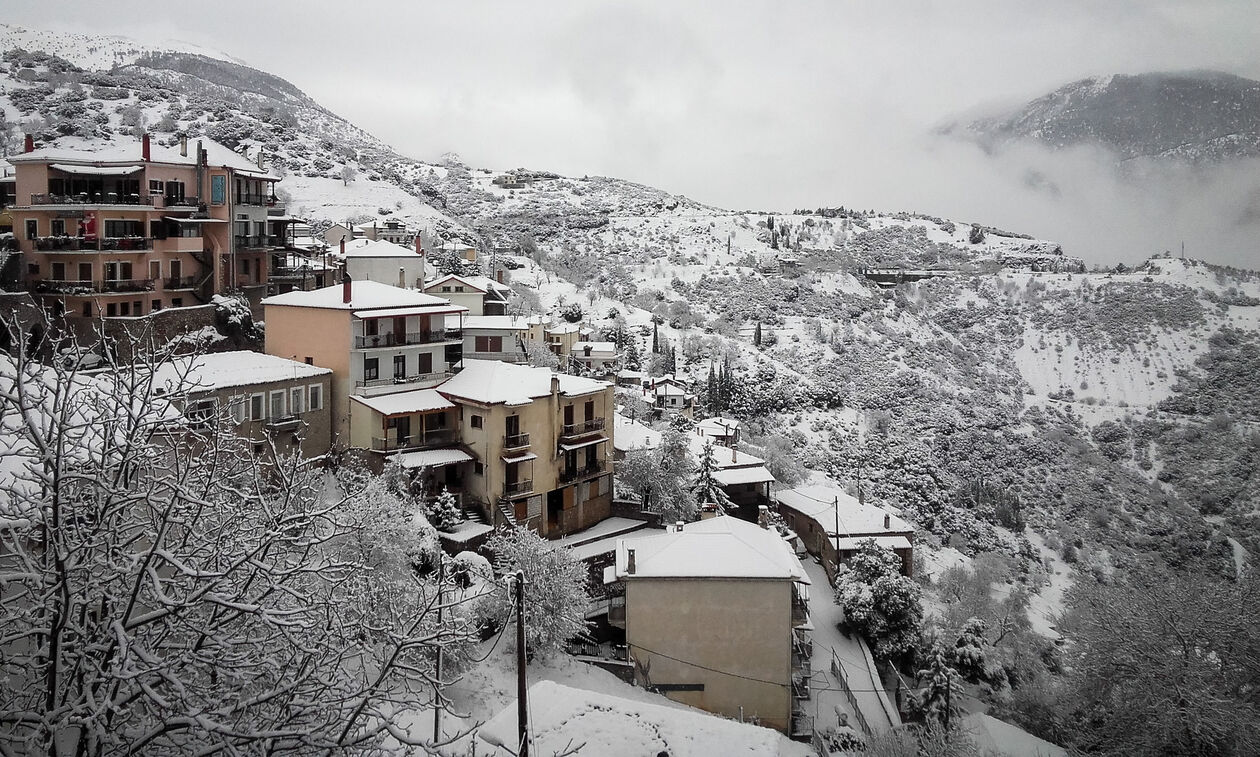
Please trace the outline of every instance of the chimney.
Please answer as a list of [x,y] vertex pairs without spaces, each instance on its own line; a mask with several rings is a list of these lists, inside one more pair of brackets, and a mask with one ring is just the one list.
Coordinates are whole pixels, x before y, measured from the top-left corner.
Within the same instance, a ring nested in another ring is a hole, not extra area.
[[34,138],[32,134],[26,133],[24,140],[24,152],[29,153],[34,151],[35,145]]
[[501,284],[503,283],[504,275],[503,270],[501,269],[496,272],[496,281]]
[[260,146],[256,159],[257,165],[259,169],[264,169],[264,155],[263,150]]
[[634,549],[627,549],[627,558],[626,573],[632,575],[636,573],[636,558]]
[[344,234],[339,243],[340,250],[340,254],[344,260],[345,252],[345,239]]
[[675,522],[675,530],[678,532],[683,532],[684,528],[684,522],[680,520]]
[[714,505],[705,505],[701,507],[701,520],[706,520],[714,518],[719,515],[719,509]]
[[399,288],[406,288],[405,267],[399,267],[398,284]]
[[142,135],[142,160],[148,163],[151,159],[151,145],[150,136],[147,132]]
[[734,446],[730,447],[731,453],[731,463],[737,463],[737,452]]
[[592,351],[592,347],[589,343],[583,347],[583,352],[585,357],[590,357]]
[[415,250],[417,254],[422,256],[426,253],[423,248],[423,241],[418,233],[414,239]]
[[553,395],[559,393],[560,387],[560,379],[558,375],[553,374],[551,377],[551,392]]
[[351,302],[352,296],[352,280],[348,273],[343,270],[342,284],[343,290],[342,294],[343,298],[343,303],[348,304]]
[[757,522],[760,527],[764,529],[769,529],[770,525],[770,515],[768,506],[764,505],[760,505],[758,508],[758,518]]
[[182,157],[187,157],[188,152],[187,147],[187,134],[180,134],[180,153]]
[[885,531],[890,529],[890,515],[885,512],[884,519],[884,527]]

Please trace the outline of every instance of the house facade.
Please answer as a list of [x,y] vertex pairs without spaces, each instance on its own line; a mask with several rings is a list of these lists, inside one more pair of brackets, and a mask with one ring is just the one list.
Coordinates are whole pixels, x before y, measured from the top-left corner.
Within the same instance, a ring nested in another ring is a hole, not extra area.
[[809,696],[808,641],[808,578],[798,559],[776,531],[724,515],[684,525],[675,525],[661,535],[618,542],[613,575],[624,587],[624,603],[611,607],[609,621],[623,626],[637,683],[680,702],[730,718],[749,720],[796,736],[807,734],[809,720],[805,701]]
[[240,155],[208,139],[182,140],[175,146],[157,145],[146,135],[133,142],[86,142],[74,147],[36,147],[28,136],[24,153],[10,157],[16,171],[14,206],[10,210],[23,259],[22,270],[26,285],[52,312],[74,318],[146,315],[167,308],[203,304],[213,295],[238,289],[255,300],[263,295],[268,276],[269,252],[283,231],[286,216],[269,217],[268,210],[279,210],[274,188],[279,178]]
[[819,559],[833,581],[839,565],[848,561],[856,552],[862,542],[870,539],[897,554],[902,561],[902,574],[913,577],[913,549],[914,527],[895,514],[882,508],[863,504],[846,492],[826,486],[808,485],[775,492],[775,498],[780,513],[808,551]]
[[351,416],[357,407],[350,402],[351,396],[370,397],[435,386],[450,377],[459,363],[458,349],[462,343],[462,333],[448,324],[447,317],[460,315],[463,309],[437,297],[372,281],[356,281],[346,278],[341,284],[310,291],[295,291],[267,298],[262,302],[266,321],[265,352],[326,368],[333,371],[331,398],[335,442],[350,442]]
[[413,247],[403,246],[392,241],[375,240],[344,252],[345,270],[354,281],[368,280],[408,289],[419,289],[423,287],[426,267],[425,254],[417,238]]

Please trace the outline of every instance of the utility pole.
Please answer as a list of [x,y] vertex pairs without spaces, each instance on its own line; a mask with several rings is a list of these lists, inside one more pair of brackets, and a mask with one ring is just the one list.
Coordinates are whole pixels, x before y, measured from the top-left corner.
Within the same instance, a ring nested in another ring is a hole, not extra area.
[[[439,552],[439,558],[437,584],[437,626],[441,630],[443,619],[443,591],[444,567],[441,554]],[[434,708],[433,741],[436,745],[440,740],[440,727],[441,705],[440,698],[435,691]],[[440,643],[437,647],[435,677],[438,686],[441,686],[443,662],[443,649]]]
[[517,652],[518,674],[518,757],[528,757],[529,750],[528,731],[527,684],[526,675],[526,652],[524,606],[524,572],[518,570],[515,576],[515,590],[517,610]]

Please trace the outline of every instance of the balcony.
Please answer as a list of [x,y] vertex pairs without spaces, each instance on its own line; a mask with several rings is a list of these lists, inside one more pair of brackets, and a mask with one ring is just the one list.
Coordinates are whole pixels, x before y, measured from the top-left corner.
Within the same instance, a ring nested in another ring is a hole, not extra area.
[[266,248],[268,239],[264,236],[250,235],[234,235],[234,241],[236,249],[245,249]]
[[301,418],[295,415],[291,415],[278,418],[272,418],[267,420],[265,424],[266,429],[273,432],[282,432],[295,431],[301,426],[302,422]]
[[794,650],[791,656],[792,670],[795,675],[807,680],[812,676],[812,667],[811,658],[807,655],[803,655]]
[[49,237],[37,237],[34,241],[34,251],[39,252],[85,252],[112,251],[144,250],[151,249],[153,240],[145,237],[107,237],[96,239],[90,239],[74,236],[51,236]]
[[170,208],[181,208],[185,207],[198,208],[202,205],[198,197],[186,197],[162,196],[165,207]]
[[530,446],[530,435],[526,433],[504,435],[503,446],[503,452],[522,450]]
[[173,236],[155,241],[155,248],[165,252],[200,252],[204,251],[206,246],[205,239],[200,236],[191,237],[181,236]]
[[616,627],[624,629],[626,626],[626,599],[624,595],[611,597],[609,601],[608,620],[609,624]]
[[453,374],[446,371],[437,372],[398,377],[370,379],[356,382],[356,387],[365,388],[383,387],[394,385],[403,385],[431,381],[438,381],[450,378]]
[[809,621],[809,608],[808,599],[794,590],[792,601],[792,626],[798,626],[803,625]]
[[393,451],[415,449],[450,444],[457,441],[457,436],[454,429],[433,429],[398,438],[376,437],[372,438],[372,451]]
[[577,422],[563,425],[560,433],[561,438],[578,437],[598,432],[604,430],[606,424],[604,418],[593,418],[581,422]]
[[235,204],[240,205],[249,205],[269,207],[275,207],[278,202],[278,198],[269,194],[253,193],[237,193],[235,196]]
[[512,499],[533,494],[533,483],[531,479],[524,479],[512,482],[505,482],[503,488],[503,497],[506,499]]
[[115,193],[83,193],[68,195],[62,195],[47,193],[32,193],[30,206],[103,205],[153,206],[153,199],[149,196],[142,196],[137,194],[119,195]]
[[496,360],[509,363],[516,363],[520,364],[528,361],[528,355],[522,351],[505,351],[501,352],[465,352],[463,356],[465,359],[488,360]]
[[168,290],[191,289],[196,288],[196,278],[191,276],[185,277],[168,277],[163,279],[163,289]]
[[560,483],[568,483],[600,474],[606,471],[606,460],[598,460],[593,463],[576,468],[567,468],[562,471],[559,477]]
[[445,330],[436,330],[434,331],[423,331],[407,332],[401,334],[392,332],[376,335],[366,336],[354,335],[354,349],[366,349],[439,343],[447,340],[449,332]]
[[155,281],[150,279],[107,280],[101,281],[82,280],[74,281],[45,279],[34,283],[34,292],[44,294],[52,293],[61,294],[69,294],[118,293],[152,291],[155,287]]

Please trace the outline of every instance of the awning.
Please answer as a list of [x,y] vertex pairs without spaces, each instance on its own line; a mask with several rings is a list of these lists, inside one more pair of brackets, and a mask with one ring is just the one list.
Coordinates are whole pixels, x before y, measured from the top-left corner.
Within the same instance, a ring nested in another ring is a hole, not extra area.
[[214,223],[228,223],[228,221],[223,219],[201,218],[179,217],[163,216],[164,220],[173,221],[181,223],[191,223],[195,224]]
[[416,306],[412,307],[390,308],[371,310],[354,310],[354,316],[361,318],[375,318],[398,317],[426,315],[441,315],[468,311],[466,307],[458,306],[437,306],[433,307]]
[[453,448],[445,448],[402,453],[394,455],[390,459],[397,459],[404,469],[413,469],[442,466],[474,460],[473,456],[464,450]]
[[714,471],[713,476],[718,483],[723,486],[774,482],[776,480],[770,472],[763,465],[743,468],[721,469]]
[[503,456],[501,459],[506,463],[516,463],[528,461],[536,459],[537,455],[533,453],[524,453],[517,456]]
[[351,396],[352,400],[370,408],[383,415],[389,416],[452,409],[456,406],[433,389],[420,389],[411,391],[380,395],[372,397]]
[[560,449],[566,452],[594,445],[603,442],[608,442],[608,437],[600,436],[593,439],[566,444],[559,444]]
[[124,175],[134,173],[142,170],[143,166],[138,165],[103,167],[52,163],[50,168],[67,173],[89,175]]

